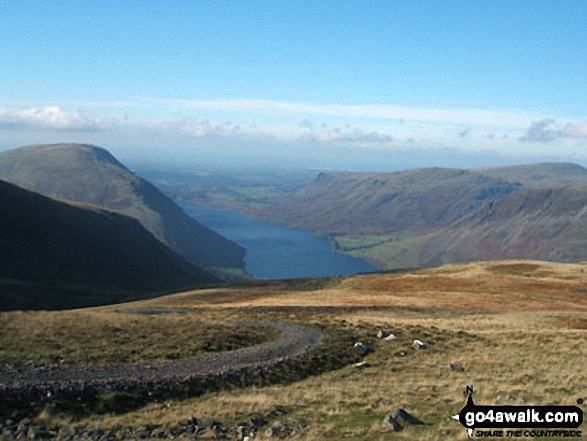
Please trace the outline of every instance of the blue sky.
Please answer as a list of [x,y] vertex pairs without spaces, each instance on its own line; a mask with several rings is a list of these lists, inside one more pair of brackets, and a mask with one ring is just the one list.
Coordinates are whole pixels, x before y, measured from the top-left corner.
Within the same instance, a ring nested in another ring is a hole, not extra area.
[[239,163],[266,161],[281,164],[351,168],[395,168],[436,165],[469,166],[545,160],[575,161],[587,165],[587,25],[587,1],[493,1],[258,1],[252,0],[128,1],[0,0],[0,150],[40,142],[86,142],[102,145],[128,161],[212,162],[228,160]]

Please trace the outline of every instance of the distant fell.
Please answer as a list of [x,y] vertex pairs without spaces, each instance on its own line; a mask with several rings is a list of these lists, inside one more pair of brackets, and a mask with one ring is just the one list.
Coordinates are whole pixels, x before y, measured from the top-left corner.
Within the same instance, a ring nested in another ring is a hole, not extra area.
[[217,282],[218,278],[207,270],[195,266],[163,244],[144,228],[136,219],[96,207],[56,200],[18,187],[0,180],[0,310],[27,309],[65,309],[97,305],[143,298],[199,284]]
[[448,262],[459,262],[483,260],[512,259],[518,258],[562,262],[578,262],[587,260],[587,186],[568,186],[549,189],[533,189],[506,200],[488,203],[472,215],[437,233],[419,247],[420,262],[423,266],[436,265]]
[[569,163],[536,163],[534,164],[528,164],[498,167],[491,167],[472,169],[472,172],[478,173],[488,176],[522,184],[525,188],[532,189],[540,189],[573,185],[587,185],[587,169],[577,164]]
[[52,145],[34,145],[0,153],[0,178],[27,189],[47,195],[73,201],[91,204],[117,211],[139,220],[143,226],[164,243],[191,261],[208,266],[230,268],[243,268],[244,249],[202,225],[187,215],[184,211],[152,185],[129,170],[105,149],[90,145],[74,144],[54,144]]
[[322,173],[312,182],[292,195],[278,200],[275,205],[251,210],[253,214],[269,221],[303,229],[338,234],[385,234],[401,232],[426,232],[447,226],[480,207],[484,201],[504,199],[521,191],[522,184],[508,182],[500,178],[458,169],[429,168],[390,173],[342,172]]

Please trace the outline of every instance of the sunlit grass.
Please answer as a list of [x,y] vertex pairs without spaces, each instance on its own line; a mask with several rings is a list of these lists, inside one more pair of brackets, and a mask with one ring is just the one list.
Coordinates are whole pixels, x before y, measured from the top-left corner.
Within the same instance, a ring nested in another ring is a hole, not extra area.
[[[326,333],[348,332],[374,350],[358,359],[368,361],[369,367],[357,370],[352,364],[295,382],[230,389],[181,400],[170,398],[121,415],[95,415],[76,420],[66,414],[42,416],[55,424],[73,424],[111,428],[160,424],[170,427],[191,416],[216,419],[232,427],[252,414],[264,414],[277,406],[285,408],[288,414],[270,419],[286,422],[292,419],[303,422],[302,440],[447,440],[466,440],[464,428],[449,418],[465,405],[463,391],[468,384],[474,387],[476,404],[576,405],[578,398],[587,398],[587,352],[583,349],[587,336],[587,295],[580,292],[587,286],[586,266],[517,261],[456,265],[424,270],[333,279],[329,281],[259,282],[185,293],[135,304],[66,313],[35,313],[51,328],[50,318],[63,314],[63,320],[101,315],[134,320],[134,316],[113,313],[115,309],[146,307],[184,307],[193,309],[197,321],[210,325],[228,320],[294,321],[323,326]],[[403,408],[425,422],[425,426],[407,426],[402,432],[392,433],[381,424],[384,416],[395,408]],[[380,328],[398,335],[396,340],[382,341],[375,337]],[[411,350],[411,342],[416,338],[430,344],[427,350]],[[465,367],[463,372],[450,371],[449,365],[457,363]],[[0,315],[3,328],[10,316]]]

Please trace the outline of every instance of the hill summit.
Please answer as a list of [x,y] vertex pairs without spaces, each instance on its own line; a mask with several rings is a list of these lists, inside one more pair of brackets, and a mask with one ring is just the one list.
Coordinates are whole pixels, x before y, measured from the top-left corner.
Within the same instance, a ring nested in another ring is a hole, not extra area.
[[244,269],[243,259],[246,252],[243,248],[219,235],[196,221],[150,183],[130,171],[105,149],[91,145],[79,144],[54,144],[29,146],[0,153],[0,178],[29,190],[53,197],[104,207],[135,218],[158,239],[191,261],[205,266]]

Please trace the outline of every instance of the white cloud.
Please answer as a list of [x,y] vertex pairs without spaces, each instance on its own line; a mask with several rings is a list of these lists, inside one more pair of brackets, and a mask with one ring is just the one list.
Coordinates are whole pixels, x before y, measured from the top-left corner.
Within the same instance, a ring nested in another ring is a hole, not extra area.
[[102,128],[102,124],[98,119],[84,116],[77,112],[65,110],[55,106],[47,106],[16,110],[11,110],[0,107],[0,126],[15,128],[38,129],[77,130],[97,130]]
[[562,131],[562,135],[567,137],[580,138],[587,138],[587,123],[577,124],[569,123],[565,125]]
[[560,130],[556,129],[556,124],[555,120],[551,118],[541,119],[543,120],[533,122],[528,129],[525,135],[519,139],[520,141],[531,142],[538,142],[543,143],[552,141],[559,137],[561,133]]
[[375,131],[364,131],[357,129],[352,130],[348,129],[344,130],[340,128],[336,128],[332,130],[325,130],[315,133],[306,132],[301,134],[297,139],[300,141],[309,142],[329,142],[350,143],[359,145],[362,144],[376,144],[392,142],[394,139],[392,135]]
[[368,105],[322,104],[253,99],[205,100],[171,99],[144,99],[144,101],[191,109],[214,111],[227,111],[247,113],[284,114],[324,116],[377,119],[400,121],[416,121],[430,123],[437,123],[463,125],[506,127],[513,128],[525,128],[538,118],[537,114],[507,111],[499,111],[480,109],[450,109],[416,108],[392,105]]

